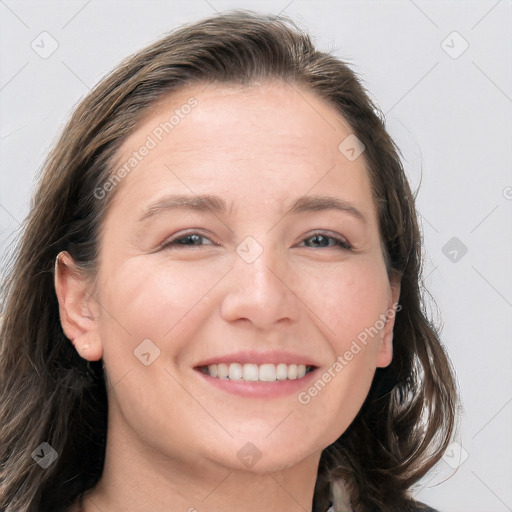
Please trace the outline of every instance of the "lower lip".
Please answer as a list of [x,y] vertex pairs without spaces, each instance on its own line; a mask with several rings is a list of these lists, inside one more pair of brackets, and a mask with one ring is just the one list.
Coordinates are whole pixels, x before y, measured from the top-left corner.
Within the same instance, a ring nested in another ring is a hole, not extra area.
[[229,393],[245,397],[264,398],[274,398],[298,393],[306,387],[316,375],[318,367],[301,378],[293,380],[278,380],[271,382],[253,382],[249,381],[224,379],[212,377],[200,370],[196,370],[205,380],[209,384]]

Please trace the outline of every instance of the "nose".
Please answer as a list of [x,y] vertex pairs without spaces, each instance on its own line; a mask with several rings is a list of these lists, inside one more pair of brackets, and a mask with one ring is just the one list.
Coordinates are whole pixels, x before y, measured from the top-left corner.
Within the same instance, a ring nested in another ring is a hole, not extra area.
[[285,261],[277,256],[271,249],[265,248],[255,261],[250,263],[237,255],[228,279],[229,283],[221,304],[221,317],[228,322],[238,322],[251,323],[257,330],[268,331],[279,325],[286,325],[297,321],[300,305],[300,301],[291,286],[291,272]]

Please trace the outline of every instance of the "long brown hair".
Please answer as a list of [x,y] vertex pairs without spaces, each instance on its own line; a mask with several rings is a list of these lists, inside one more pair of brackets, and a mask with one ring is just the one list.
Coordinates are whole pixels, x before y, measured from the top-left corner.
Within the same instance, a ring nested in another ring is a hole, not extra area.
[[[86,272],[96,271],[98,232],[115,190],[104,198],[98,192],[111,176],[117,150],[141,120],[165,95],[196,83],[226,83],[249,84],[262,79],[276,79],[307,88],[334,107],[365,146],[364,158],[378,212],[380,232],[390,271],[401,278],[400,312],[395,316],[393,361],[387,368],[377,370],[369,393],[355,420],[340,438],[322,452],[314,494],[314,512],[328,509],[330,482],[341,478],[346,484],[355,511],[407,511],[413,504],[407,490],[439,460],[449,442],[454,425],[456,394],[453,372],[438,335],[425,310],[421,282],[421,240],[412,193],[407,182],[396,145],[385,130],[384,117],[370,99],[353,71],[341,60],[315,49],[308,35],[287,18],[238,10],[224,13],[178,29],[128,59],[102,81],[77,107],[53,150],[48,156],[24,231],[2,287],[2,322],[0,334],[0,509],[10,512],[63,511],[84,491],[93,487],[100,479],[104,461],[107,426],[107,389],[101,361],[89,363],[80,357],[62,331],[53,281],[55,257],[65,249]],[[44,441],[59,453],[56,463],[43,470],[30,454]]]

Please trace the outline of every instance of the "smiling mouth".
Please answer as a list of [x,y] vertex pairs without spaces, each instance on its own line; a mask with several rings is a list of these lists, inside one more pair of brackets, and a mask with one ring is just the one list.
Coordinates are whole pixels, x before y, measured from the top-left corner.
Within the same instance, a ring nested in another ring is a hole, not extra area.
[[286,363],[272,364],[267,363],[259,365],[248,363],[247,364],[233,363],[219,363],[206,366],[201,366],[196,369],[211,377],[220,379],[251,382],[270,382],[292,380],[297,380],[302,378],[307,374],[313,371],[317,367],[301,364],[284,364]]

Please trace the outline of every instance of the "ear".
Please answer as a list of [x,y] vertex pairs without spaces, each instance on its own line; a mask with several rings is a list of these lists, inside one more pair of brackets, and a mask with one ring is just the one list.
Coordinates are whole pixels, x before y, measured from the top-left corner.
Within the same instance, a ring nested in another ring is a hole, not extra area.
[[393,355],[393,331],[397,312],[400,311],[401,307],[398,303],[400,294],[400,281],[397,277],[393,277],[390,281],[390,290],[387,309],[383,316],[381,317],[385,323],[382,331],[381,338],[379,342],[379,350],[377,358],[377,367],[383,368],[388,366],[391,363]]
[[68,252],[60,252],[56,259],[54,277],[55,288],[59,304],[60,321],[65,335],[70,339],[80,356],[90,361],[96,361],[101,359],[103,355],[103,349],[98,330],[99,307],[89,290],[90,284],[82,272],[78,269]]

